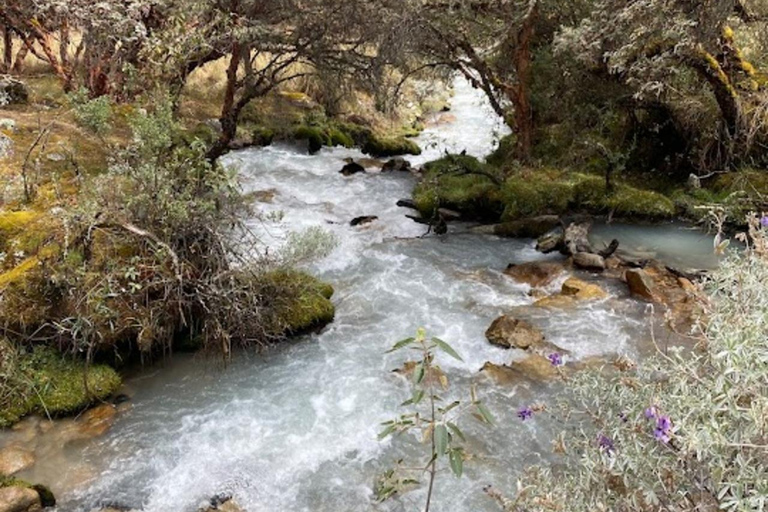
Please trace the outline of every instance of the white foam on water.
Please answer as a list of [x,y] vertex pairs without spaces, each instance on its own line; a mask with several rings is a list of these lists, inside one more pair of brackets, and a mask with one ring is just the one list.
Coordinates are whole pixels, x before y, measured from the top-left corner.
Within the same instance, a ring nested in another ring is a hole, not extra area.
[[[327,512],[377,510],[418,510],[423,488],[382,505],[372,505],[373,480],[400,457],[412,460],[423,453],[423,446],[408,437],[378,442],[379,423],[400,413],[398,406],[409,394],[408,382],[391,372],[402,364],[407,354],[385,352],[396,341],[413,334],[420,325],[452,344],[465,361],[445,360],[442,364],[453,384],[447,400],[474,381],[499,421],[493,430],[470,423],[466,430],[471,454],[463,480],[440,475],[434,512],[477,512],[498,510],[480,489],[490,483],[501,489],[513,489],[517,472],[550,452],[549,441],[554,426],[541,419],[522,424],[514,414],[520,406],[553,398],[557,385],[500,387],[478,372],[487,361],[506,364],[520,355],[489,345],[483,332],[498,315],[517,311],[536,324],[550,340],[571,351],[576,358],[634,350],[634,343],[644,335],[641,306],[609,299],[562,312],[530,308],[529,287],[512,282],[501,273],[509,262],[551,259],[536,252],[532,242],[465,233],[465,226],[451,227],[458,234],[420,239],[425,227],[408,220],[394,202],[410,195],[415,179],[406,173],[345,176],[338,174],[346,158],[361,158],[357,150],[324,149],[316,156],[301,154],[295,147],[279,146],[235,152],[226,162],[239,168],[247,191],[275,189],[274,202],[257,205],[263,215],[283,212],[281,224],[253,218],[252,227],[266,246],[279,247],[291,231],[320,226],[335,234],[340,246],[312,269],[336,288],[337,319],[321,333],[293,341],[259,356],[240,353],[227,369],[201,357],[177,356],[161,369],[128,381],[135,393],[131,410],[121,415],[107,436],[68,448],[67,469],[88,468],[92,477],[73,489],[65,486],[61,470],[40,459],[28,479],[49,483],[58,493],[61,510],[86,510],[104,500],[156,512],[194,510],[198,503],[217,493],[229,492],[251,512]],[[416,164],[441,156],[446,150],[484,156],[506,130],[480,94],[463,81],[456,82],[452,113],[456,122],[427,129],[418,141],[427,148]],[[379,220],[365,227],[350,228],[349,220],[360,215],[377,215]]]

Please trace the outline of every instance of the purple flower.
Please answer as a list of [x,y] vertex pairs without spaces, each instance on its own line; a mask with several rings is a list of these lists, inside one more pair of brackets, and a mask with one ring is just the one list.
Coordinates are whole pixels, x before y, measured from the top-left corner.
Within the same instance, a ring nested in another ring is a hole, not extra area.
[[601,433],[598,437],[598,445],[601,450],[606,452],[610,454],[615,450],[614,444],[612,440],[608,437]]
[[657,420],[656,426],[654,430],[654,437],[665,444],[669,442],[670,438],[669,434],[672,426],[670,418],[666,416],[659,416]]
[[547,356],[548,360],[550,361],[553,366],[560,366],[564,365],[562,355],[558,353],[552,353]]
[[521,408],[518,412],[517,415],[520,419],[524,421],[527,419],[532,418],[533,414],[533,410],[529,407],[523,407],[525,408]]
[[760,221],[761,226],[765,228],[768,228],[768,216],[763,216]]
[[646,419],[649,419],[656,418],[658,414],[657,408],[654,406],[652,406],[646,409],[645,408],[644,415]]

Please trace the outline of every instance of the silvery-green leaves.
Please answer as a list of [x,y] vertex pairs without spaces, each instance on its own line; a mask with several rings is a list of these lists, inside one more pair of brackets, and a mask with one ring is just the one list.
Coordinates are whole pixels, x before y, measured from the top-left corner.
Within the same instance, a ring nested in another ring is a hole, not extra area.
[[[430,446],[424,465],[416,464],[416,473],[428,474],[433,479],[437,473],[437,464],[445,464],[457,478],[464,474],[465,452],[463,446],[467,439],[465,434],[457,424],[466,413],[473,415],[482,424],[491,425],[494,420],[490,411],[478,398],[473,386],[470,391],[470,399],[466,401],[456,400],[449,401],[436,393],[448,392],[448,379],[435,361],[443,354],[457,361],[463,361],[457,351],[448,343],[438,337],[428,337],[425,329],[419,329],[414,337],[409,337],[395,343],[387,353],[411,351],[419,356],[417,360],[410,362],[412,372],[409,379],[412,387],[412,394],[400,405],[413,410],[393,420],[384,422],[378,439],[382,440],[395,435],[414,431],[424,444]],[[381,501],[403,492],[403,488],[416,483],[414,479],[403,479],[398,474],[409,471],[401,469],[388,471],[380,479],[376,489],[377,499]]]
[[[564,462],[568,469],[554,477],[547,467],[531,469],[524,479],[527,491],[518,495],[515,506],[533,509],[540,500],[568,503],[568,511],[619,510],[638,512],[650,509],[753,511],[768,509],[768,372],[768,251],[763,249],[766,236],[755,231],[752,250],[740,256],[729,255],[705,284],[709,305],[698,350],[671,348],[660,351],[656,357],[640,363],[637,369],[614,375],[587,372],[574,376],[569,383],[570,394],[560,404],[572,427],[563,436],[567,450]],[[661,417],[668,428],[658,432]]]

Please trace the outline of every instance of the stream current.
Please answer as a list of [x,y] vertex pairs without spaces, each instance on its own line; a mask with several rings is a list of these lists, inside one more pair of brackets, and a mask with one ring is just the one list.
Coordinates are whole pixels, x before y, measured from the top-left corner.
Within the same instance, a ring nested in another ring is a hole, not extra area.
[[[543,416],[522,423],[515,414],[521,406],[555,400],[561,385],[524,383],[501,386],[479,371],[487,361],[502,364],[524,357],[521,352],[498,349],[487,342],[483,333],[497,316],[512,312],[539,327],[548,340],[572,352],[571,360],[618,354],[641,357],[650,351],[647,306],[628,298],[625,286],[582,272],[580,278],[599,282],[612,297],[564,310],[535,308],[527,286],[515,283],[501,273],[509,263],[560,258],[536,253],[533,240],[514,240],[470,233],[464,224],[455,224],[447,236],[420,238],[426,228],[404,217],[410,212],[394,205],[398,199],[409,197],[416,179],[408,173],[369,173],[345,177],[338,173],[347,158],[363,158],[357,150],[332,148],[311,156],[291,145],[239,151],[227,157],[225,164],[238,167],[247,191],[274,191],[271,203],[258,204],[261,213],[280,212],[284,220],[277,226],[254,220],[252,226],[266,244],[282,245],[288,232],[319,226],[337,236],[337,249],[308,269],[335,287],[336,320],[319,333],[299,338],[262,354],[238,354],[227,368],[204,358],[182,355],[127,380],[132,405],[105,436],[60,447],[54,439],[36,441],[37,464],[20,477],[50,485],[59,498],[59,511],[86,511],[107,501],[151,512],[194,511],[201,502],[218,493],[229,493],[249,512],[292,512],[419,511],[423,505],[423,488],[382,504],[373,503],[374,479],[401,457],[414,464],[423,462],[425,446],[406,436],[377,441],[380,423],[403,412],[398,405],[409,396],[409,382],[391,371],[401,366],[407,353],[386,354],[394,342],[414,334],[419,326],[449,342],[465,360],[440,359],[452,385],[448,397],[464,395],[473,382],[497,421],[493,427],[483,427],[470,418],[466,421],[468,459],[462,480],[442,471],[438,476],[433,512],[497,512],[497,507],[481,490],[486,484],[511,493],[521,469],[547,458],[553,433],[560,430]],[[417,139],[425,153],[410,160],[416,166],[451,151],[483,157],[492,151],[505,128],[481,95],[465,82],[456,81],[450,116],[432,125]],[[658,227],[600,226],[594,233],[600,240],[618,236],[624,244],[690,268],[712,266],[711,238],[679,225]],[[379,219],[368,226],[350,227],[351,218],[375,214]],[[565,276],[551,287],[556,292]]]

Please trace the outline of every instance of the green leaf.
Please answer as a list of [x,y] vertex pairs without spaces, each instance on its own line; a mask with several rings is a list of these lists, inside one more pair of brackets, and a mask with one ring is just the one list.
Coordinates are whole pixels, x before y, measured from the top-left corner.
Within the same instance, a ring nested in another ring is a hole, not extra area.
[[423,380],[425,376],[425,370],[424,363],[422,362],[417,365],[414,371],[414,374],[413,379],[415,384],[420,384]]
[[494,424],[494,417],[482,402],[477,402],[476,406],[481,417],[482,417],[483,421],[489,424]]
[[460,361],[464,361],[459,355],[449,344],[438,338],[434,337],[432,340],[441,350],[449,355],[454,358]]
[[407,346],[415,341],[415,339],[411,337],[400,341],[396,343],[393,347],[386,352],[386,353],[390,353],[398,350],[406,346]]
[[463,441],[466,442],[466,438],[462,432],[458,427],[458,426],[451,422],[448,422],[447,425],[451,432],[458,437]]
[[444,455],[447,451],[449,439],[449,435],[445,425],[436,425],[434,432],[436,453],[439,455]]
[[463,473],[463,455],[461,449],[454,449],[450,451],[449,460],[452,471],[457,478],[461,477]]
[[384,439],[393,433],[397,425],[393,424],[388,426],[380,433],[379,432],[378,438],[380,441]]
[[420,389],[415,391],[413,396],[411,400],[413,404],[417,404],[421,402],[425,395],[425,391]]
[[453,409],[460,405],[461,401],[455,401],[448,406],[439,410],[444,415],[451,411]]

